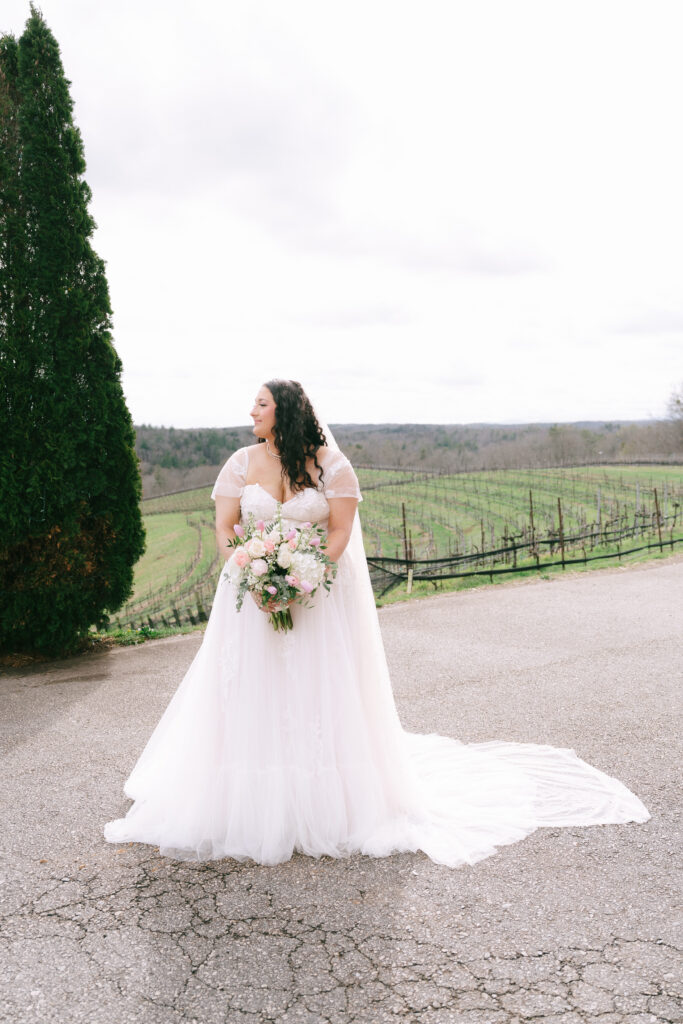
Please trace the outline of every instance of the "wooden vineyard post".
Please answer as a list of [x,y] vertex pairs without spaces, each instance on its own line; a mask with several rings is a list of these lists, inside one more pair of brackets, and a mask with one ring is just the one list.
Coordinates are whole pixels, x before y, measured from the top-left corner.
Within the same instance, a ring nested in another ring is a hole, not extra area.
[[[409,550],[406,517],[405,502],[402,502],[402,522],[404,546],[404,556],[406,575],[408,574],[409,568]],[[412,590],[412,578],[409,582]]]
[[530,488],[529,493],[530,521],[531,542],[530,547],[530,554],[535,555],[537,568],[540,568],[540,564],[539,555],[535,540],[534,514],[532,492]]
[[640,484],[638,479],[636,482],[636,505],[634,519],[634,537],[639,535],[638,525],[638,521],[640,512]]
[[562,569],[565,570],[565,553],[564,540],[563,519],[561,503],[559,495],[557,499],[559,523],[559,537],[561,552],[561,557]]
[[656,514],[659,542],[660,552],[663,552],[662,538],[661,531],[661,519],[657,488],[654,488],[654,494]]
[[600,544],[600,535],[602,526],[601,519],[601,490],[598,486],[597,491],[597,543]]

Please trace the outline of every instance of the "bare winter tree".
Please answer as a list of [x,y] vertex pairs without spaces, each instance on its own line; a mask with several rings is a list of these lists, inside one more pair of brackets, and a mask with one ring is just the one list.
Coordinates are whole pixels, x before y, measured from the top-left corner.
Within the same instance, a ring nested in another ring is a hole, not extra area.
[[670,419],[672,420],[676,429],[677,437],[678,442],[683,445],[683,381],[671,394],[668,405],[668,411]]

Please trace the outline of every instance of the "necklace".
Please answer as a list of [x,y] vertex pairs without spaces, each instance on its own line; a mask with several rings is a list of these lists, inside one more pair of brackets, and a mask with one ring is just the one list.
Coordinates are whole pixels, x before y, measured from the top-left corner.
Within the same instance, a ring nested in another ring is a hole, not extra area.
[[272,457],[280,460],[281,456],[280,455],[273,452],[270,447],[268,440],[266,438],[265,444],[267,453]]

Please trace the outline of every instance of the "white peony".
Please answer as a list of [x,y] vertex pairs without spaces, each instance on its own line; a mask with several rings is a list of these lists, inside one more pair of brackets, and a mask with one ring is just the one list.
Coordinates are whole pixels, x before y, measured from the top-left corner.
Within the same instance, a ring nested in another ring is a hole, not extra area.
[[300,581],[309,583],[313,589],[317,588],[323,581],[325,576],[325,566],[312,553],[298,552],[290,552],[291,559],[289,567],[291,572],[297,575]]
[[265,575],[268,571],[268,563],[263,559],[257,559],[251,562],[250,569],[254,576],[259,577]]

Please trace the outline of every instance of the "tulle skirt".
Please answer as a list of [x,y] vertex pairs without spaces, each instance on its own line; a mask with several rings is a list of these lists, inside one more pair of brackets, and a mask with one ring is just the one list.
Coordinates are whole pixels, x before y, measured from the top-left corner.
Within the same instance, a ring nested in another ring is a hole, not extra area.
[[338,579],[329,593],[320,592],[311,608],[293,607],[294,630],[277,634],[249,597],[237,613],[233,586],[221,576],[202,644],[124,786],[124,793],[134,801],[126,816],[105,825],[105,838],[113,844],[132,841],[155,845],[163,855],[185,860],[236,858],[272,865],[289,859],[294,852],[341,857],[357,852],[379,857],[396,852],[421,850],[436,862],[451,866],[474,863],[543,826],[569,826],[648,821],[648,810],[622,783],[585,763],[571,749],[498,741],[470,744],[439,735],[408,734],[400,725],[388,681],[381,641],[368,630],[365,616],[376,613],[352,601],[355,591],[342,555]]

